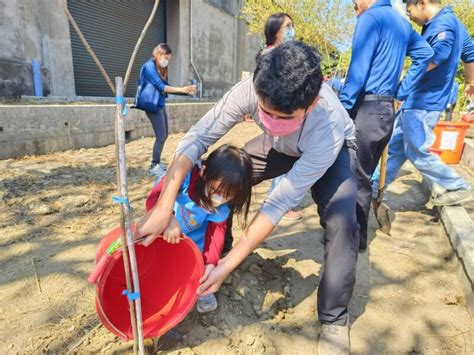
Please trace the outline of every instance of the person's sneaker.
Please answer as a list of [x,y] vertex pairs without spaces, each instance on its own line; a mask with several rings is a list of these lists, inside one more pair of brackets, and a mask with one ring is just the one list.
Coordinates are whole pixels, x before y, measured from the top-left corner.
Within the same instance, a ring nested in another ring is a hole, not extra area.
[[218,303],[217,305],[217,300],[214,294],[210,294],[206,296],[201,296],[198,298],[197,305],[197,311],[200,313],[205,313],[213,311],[217,309]]
[[436,196],[433,200],[433,205],[438,206],[446,206],[455,205],[472,200],[472,187],[465,188],[467,189],[449,190]]
[[431,198],[434,199],[446,192],[447,190],[443,187],[436,183],[433,183],[431,189]]
[[148,174],[149,176],[153,176],[159,178],[166,174],[166,167],[162,164],[151,164],[148,170]]
[[300,212],[290,210],[290,211],[285,214],[282,218],[284,220],[290,221],[294,221],[301,220],[303,217],[302,213]]
[[334,325],[322,324],[322,327],[319,339],[318,350],[318,355],[346,355],[350,354],[350,348],[349,327],[348,325],[342,326],[338,325]]

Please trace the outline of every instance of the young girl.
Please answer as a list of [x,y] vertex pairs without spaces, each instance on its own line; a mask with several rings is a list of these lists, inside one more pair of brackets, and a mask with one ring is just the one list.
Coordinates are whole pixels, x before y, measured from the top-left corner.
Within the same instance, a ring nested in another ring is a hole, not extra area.
[[[222,145],[210,154],[206,161],[200,162],[195,165],[182,184],[174,206],[174,217],[163,234],[163,238],[170,243],[179,243],[181,232],[191,238],[202,252],[206,269],[217,265],[222,253],[227,219],[231,211],[242,214],[244,225],[246,224],[251,197],[251,190],[252,166],[251,159],[245,151],[230,145]],[[213,311],[217,308],[217,301],[214,294],[199,297],[197,304],[197,310],[201,313]],[[166,177],[163,177],[153,189],[146,201],[146,208],[149,212],[157,202]]]

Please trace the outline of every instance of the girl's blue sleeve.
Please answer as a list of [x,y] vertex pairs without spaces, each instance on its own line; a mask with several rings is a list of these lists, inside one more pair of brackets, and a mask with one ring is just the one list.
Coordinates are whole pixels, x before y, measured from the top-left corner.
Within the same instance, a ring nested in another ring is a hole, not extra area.
[[164,92],[166,85],[159,75],[153,62],[152,61],[148,61],[145,65],[144,76],[146,77],[149,82],[151,82],[154,87],[161,92]]

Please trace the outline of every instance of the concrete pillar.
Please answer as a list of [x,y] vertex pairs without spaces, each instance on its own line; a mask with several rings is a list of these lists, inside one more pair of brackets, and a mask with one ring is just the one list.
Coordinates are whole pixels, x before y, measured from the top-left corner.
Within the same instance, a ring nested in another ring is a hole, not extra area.
[[43,65],[49,70],[50,76],[50,88],[52,96],[62,96],[71,97],[75,96],[75,89],[72,54],[70,35],[69,22],[58,1],[43,0],[39,0],[39,10],[38,14],[41,31],[41,42],[43,61]]
[[191,70],[190,63],[189,20],[189,0],[167,0],[166,7],[166,18],[167,24],[166,28],[167,34],[167,41],[173,51],[173,58],[169,68],[170,85],[179,86],[189,85],[190,81],[193,77]]

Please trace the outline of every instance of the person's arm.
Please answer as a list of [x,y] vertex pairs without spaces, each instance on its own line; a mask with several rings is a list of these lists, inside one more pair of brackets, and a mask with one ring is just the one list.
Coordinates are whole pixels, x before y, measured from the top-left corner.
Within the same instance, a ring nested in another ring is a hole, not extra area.
[[194,85],[190,86],[180,87],[175,87],[167,85],[165,83],[161,78],[158,73],[154,64],[152,61],[148,61],[145,65],[145,70],[144,74],[146,78],[150,81],[155,88],[161,92],[166,93],[172,93],[170,94],[177,93],[187,94],[194,95],[196,88]]
[[225,234],[227,229],[227,221],[221,222],[209,222],[206,231],[205,236],[205,240],[203,252],[204,261],[206,265],[210,264],[217,265],[220,259],[224,245],[225,238]]
[[380,39],[380,27],[377,21],[371,14],[365,13],[358,18],[353,38],[351,60],[347,76],[339,96],[341,102],[346,110],[349,111],[353,108],[360,92],[363,89],[369,75],[372,59]]
[[206,268],[205,275],[200,279],[201,284],[197,290],[198,295],[199,294],[207,295],[211,293],[215,293],[220,287],[225,278],[236,268],[241,264],[243,260],[257,248],[266,237],[270,235],[274,228],[274,225],[270,219],[262,213],[258,212],[248,227],[244,232],[244,235],[225,257],[220,260],[215,268]]
[[439,32],[436,37],[432,41],[431,46],[434,52],[434,54],[430,61],[427,71],[431,71],[439,65],[448,59],[451,53],[454,44],[455,38],[454,32],[448,28],[440,28]]
[[474,99],[471,98],[474,96],[474,62],[470,62],[472,63],[464,63],[465,75],[465,84],[464,95],[472,100],[474,100]]
[[145,203],[145,207],[146,211],[150,211],[156,204],[158,200],[162,190],[166,177],[162,177],[159,181],[153,188],[149,195],[148,196]]
[[256,95],[253,89],[252,79],[248,78],[235,85],[198,123],[191,128],[179,143],[173,161],[169,167],[160,197],[157,203],[148,215],[140,222],[135,236],[138,238],[150,235],[143,244],[147,245],[163,232],[168,225],[172,215],[174,203],[180,187],[189,172],[196,162],[207,149],[226,133],[237,123],[241,121],[241,117],[245,114],[253,114],[257,107]]
[[465,96],[469,98],[474,96],[474,43],[471,38],[467,31],[464,28],[464,34],[463,47],[461,55],[461,58],[464,63],[465,75],[465,87],[464,92]]
[[173,214],[173,206],[180,188],[186,176],[194,165],[186,156],[181,155],[176,157],[170,166],[166,175],[161,194],[160,195],[158,201],[152,209],[139,223],[135,235],[136,239],[148,236],[150,236],[144,240],[143,244],[147,246],[155,239],[168,227]]
[[434,52],[426,41],[416,32],[412,29],[407,49],[407,54],[411,59],[412,62],[405,76],[400,84],[396,94],[396,99],[400,101],[405,101],[412,89],[418,84],[425,74]]

